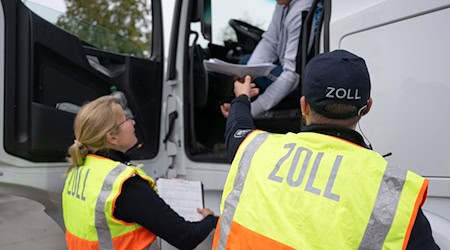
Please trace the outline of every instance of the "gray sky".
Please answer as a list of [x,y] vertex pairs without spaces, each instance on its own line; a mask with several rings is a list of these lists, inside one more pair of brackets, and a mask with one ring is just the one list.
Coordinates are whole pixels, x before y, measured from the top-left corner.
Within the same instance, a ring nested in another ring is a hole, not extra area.
[[25,2],[29,1],[38,3],[43,5],[61,12],[64,12],[66,8],[65,4],[63,0],[23,0],[23,2]]

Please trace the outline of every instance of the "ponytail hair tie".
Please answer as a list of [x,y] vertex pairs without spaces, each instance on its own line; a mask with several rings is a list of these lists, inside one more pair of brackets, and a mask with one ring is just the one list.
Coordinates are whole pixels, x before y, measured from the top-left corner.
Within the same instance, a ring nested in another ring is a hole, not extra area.
[[81,142],[75,139],[74,142],[75,145],[80,149],[82,149],[84,146]]

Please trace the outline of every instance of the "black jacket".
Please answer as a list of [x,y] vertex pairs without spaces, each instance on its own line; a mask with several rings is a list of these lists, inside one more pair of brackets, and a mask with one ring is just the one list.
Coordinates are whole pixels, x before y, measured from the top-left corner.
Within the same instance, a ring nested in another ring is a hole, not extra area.
[[[121,193],[116,200],[114,212],[114,217],[120,220],[138,223],[170,244],[180,249],[192,249],[202,242],[217,225],[217,216],[210,215],[198,222],[190,222],[186,221],[167,205],[150,186],[148,182],[136,175],[130,178],[124,182]],[[109,158],[115,161],[119,161],[125,164],[129,165],[129,157],[125,154],[119,151],[109,150],[110,151],[97,152],[96,154]]]
[[[252,117],[250,113],[250,102],[246,96],[240,96],[232,100],[231,107],[227,121],[225,135],[226,144],[228,152],[228,158],[231,163],[239,147],[239,146],[245,138],[247,134],[256,129],[255,128]],[[419,210],[410,237],[407,247],[407,249],[428,249],[426,250],[440,249],[433,239],[430,224],[420,208]],[[302,128],[302,132],[313,132],[338,137],[369,149],[371,148],[365,143],[363,138],[357,131],[344,127],[325,125],[310,125]]]

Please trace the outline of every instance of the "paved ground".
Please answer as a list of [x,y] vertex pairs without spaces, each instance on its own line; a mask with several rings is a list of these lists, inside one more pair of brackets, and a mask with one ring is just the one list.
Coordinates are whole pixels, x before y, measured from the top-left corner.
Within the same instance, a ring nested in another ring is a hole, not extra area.
[[[43,206],[36,202],[23,198],[12,196],[0,195],[0,250],[66,250],[66,246],[63,232],[53,220],[43,212]],[[211,232],[210,236],[196,248],[198,250],[211,249],[212,241],[214,232]],[[163,241],[162,248],[166,250],[177,250]]]
[[26,250],[30,249],[37,250],[60,250],[67,249],[65,243],[63,232],[54,221],[43,212],[43,206],[36,202],[22,198],[11,196],[0,195],[0,250]]

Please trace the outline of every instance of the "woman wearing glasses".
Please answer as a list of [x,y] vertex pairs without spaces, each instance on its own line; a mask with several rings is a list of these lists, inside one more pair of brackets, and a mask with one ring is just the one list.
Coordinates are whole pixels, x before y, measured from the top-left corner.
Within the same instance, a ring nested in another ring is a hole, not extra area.
[[115,98],[111,96],[104,96],[84,105],[76,116],[74,124],[75,141],[69,148],[70,160],[71,164],[67,173],[67,177],[62,196],[64,221],[66,228],[66,241],[69,249],[143,249],[149,247],[154,248],[157,235],[178,249],[192,249],[205,239],[217,223],[217,218],[210,209],[197,209],[204,218],[200,222],[187,222],[168,206],[158,195],[154,180],[129,162],[129,156],[125,153],[137,143],[134,126],[136,121],[126,117],[122,108]]

